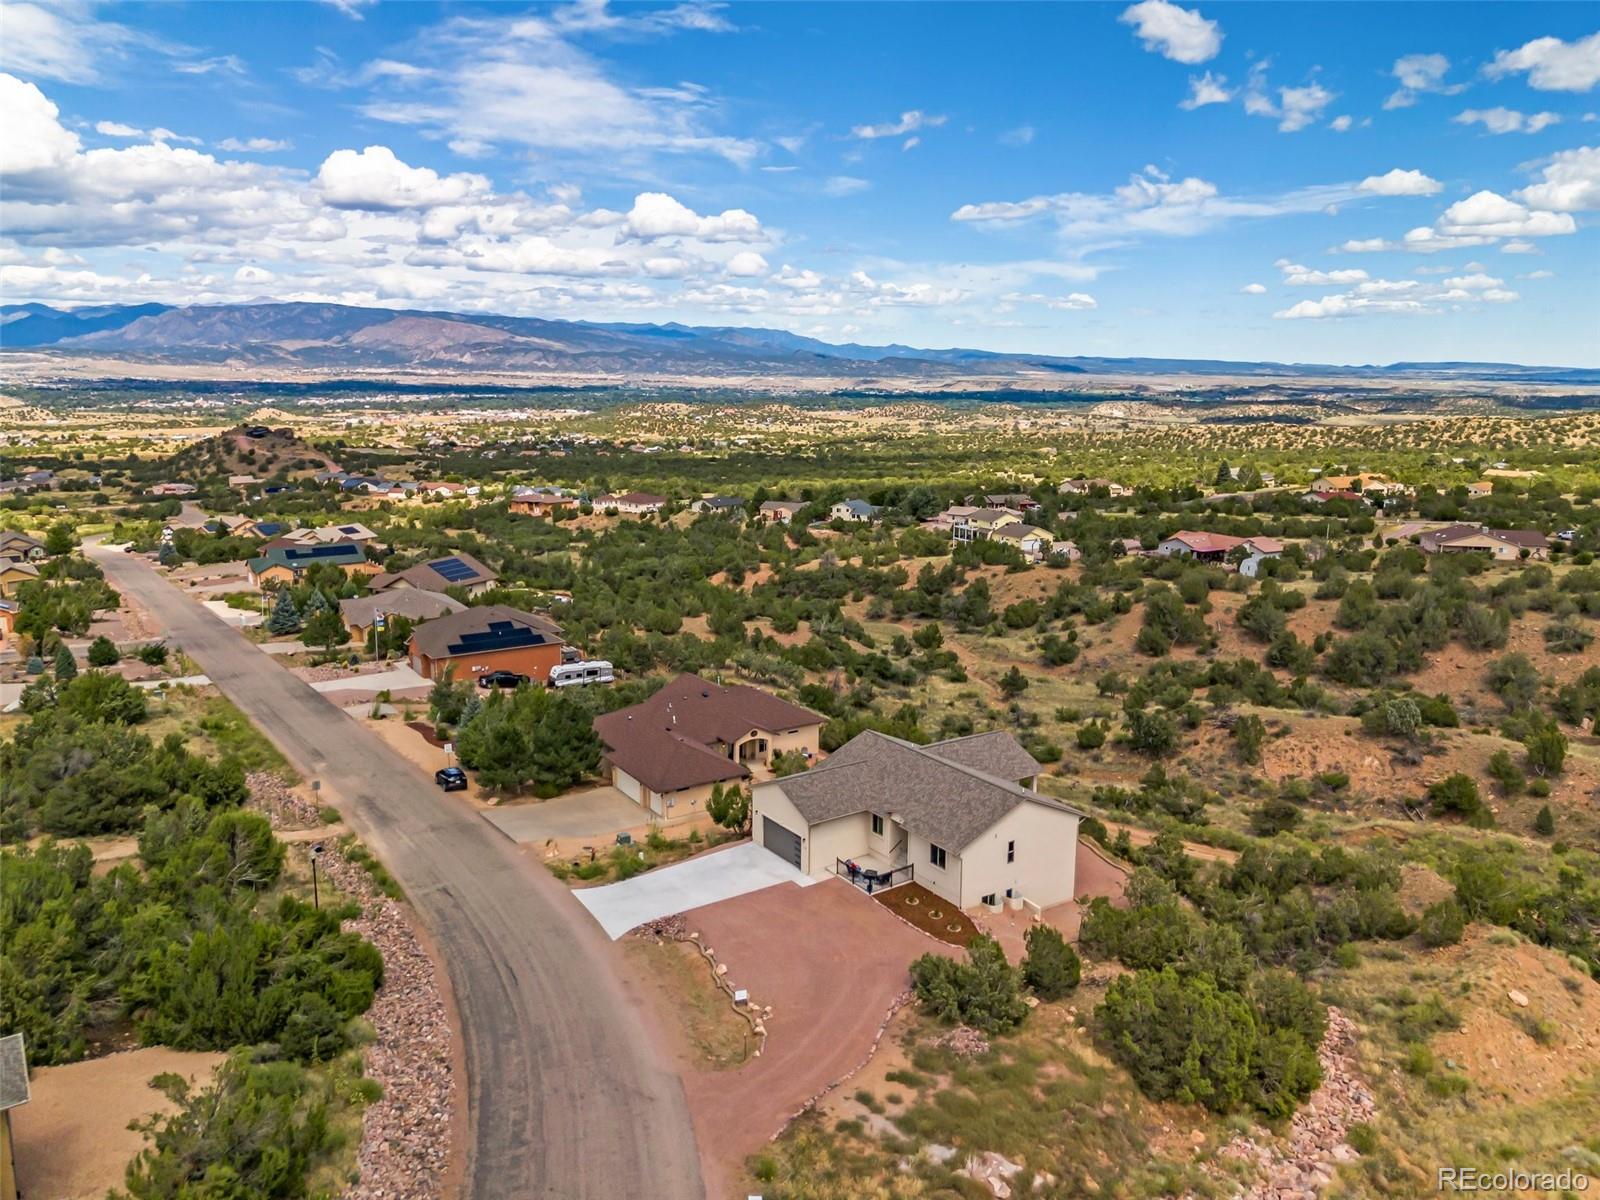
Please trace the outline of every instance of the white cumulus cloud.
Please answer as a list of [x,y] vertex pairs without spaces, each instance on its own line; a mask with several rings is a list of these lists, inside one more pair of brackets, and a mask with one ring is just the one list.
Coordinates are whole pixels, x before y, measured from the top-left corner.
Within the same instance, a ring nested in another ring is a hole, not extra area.
[[1223,35],[1217,22],[1203,17],[1198,10],[1186,9],[1165,0],[1141,0],[1125,9],[1118,20],[1133,26],[1145,49],[1181,63],[1199,64],[1214,58],[1220,51]]
[[1502,107],[1481,110],[1473,109],[1465,110],[1452,118],[1452,122],[1465,125],[1482,124],[1489,133],[1498,135],[1518,132],[1533,134],[1561,121],[1560,115],[1553,112],[1526,113]]
[[675,236],[710,242],[752,242],[764,240],[759,220],[745,209],[730,209],[719,214],[702,216],[666,193],[649,192],[638,194],[621,230],[624,236],[646,241]]
[[1438,194],[1443,185],[1419,170],[1394,168],[1382,175],[1366,177],[1357,186],[1359,191],[1369,194],[1387,196],[1421,196]]
[[1568,43],[1550,36],[1535,39],[1514,50],[1498,52],[1485,71],[1493,78],[1526,71],[1528,85],[1538,90],[1553,91],[1588,92],[1600,81],[1600,32]]
[[1570,234],[1576,231],[1575,222],[1569,214],[1530,209],[1522,204],[1489,190],[1482,190],[1444,210],[1437,224],[1438,231],[1448,236],[1495,237],[1537,237]]
[[1235,94],[1226,87],[1226,77],[1208,71],[1202,76],[1189,78],[1190,96],[1179,104],[1179,108],[1191,111],[1204,106],[1230,102]]
[[335,151],[323,162],[316,178],[325,201],[334,208],[385,211],[431,208],[456,203],[490,192],[489,181],[482,175],[463,173],[442,176],[430,168],[409,166],[385,146],[372,145],[359,152],[347,149]]
[[1600,210],[1600,147],[1579,147],[1556,153],[1542,171],[1543,181],[1516,192],[1518,198],[1532,207],[1559,212],[1591,211]]

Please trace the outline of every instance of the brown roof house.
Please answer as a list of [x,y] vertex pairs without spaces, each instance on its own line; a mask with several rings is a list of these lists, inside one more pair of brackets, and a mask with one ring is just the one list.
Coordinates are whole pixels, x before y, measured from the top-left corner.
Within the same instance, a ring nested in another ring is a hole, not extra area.
[[701,813],[716,783],[738,783],[752,777],[751,766],[765,767],[778,752],[798,751],[816,757],[823,717],[752,686],[723,687],[689,673],[679,676],[642,703],[595,717],[594,728],[606,748],[602,768],[608,769],[613,785],[661,821],[687,820]]
[[917,882],[961,909],[1007,902],[1040,910],[1073,899],[1080,811],[1034,790],[1039,765],[1007,731],[996,731],[920,746],[873,731],[865,731],[809,771],[757,784],[753,792],[753,840],[815,878],[836,873],[868,891]]
[[1424,553],[1486,553],[1498,561],[1514,561],[1524,557],[1542,559],[1548,555],[1548,540],[1542,532],[1526,530],[1495,530],[1469,524],[1457,524],[1419,534],[1418,542]]
[[415,624],[461,611],[467,607],[453,598],[441,593],[412,588],[395,588],[373,594],[339,600],[340,616],[356,643],[364,643],[380,616],[389,624],[388,618],[401,617]]
[[548,618],[502,605],[483,605],[426,621],[414,631],[408,648],[412,668],[426,679],[452,678],[469,681],[493,671],[506,670],[522,674],[539,683],[547,681],[551,669],[562,663],[565,644],[560,626]]
[[477,596],[491,589],[499,578],[496,573],[469,554],[459,553],[422,563],[397,573],[386,572],[373,576],[368,585],[372,592],[399,590],[410,588],[441,593],[452,587],[460,587],[470,596]]
[[644,516],[659,513],[667,504],[667,497],[641,492],[630,492],[618,495],[600,495],[593,500],[593,509],[601,512],[612,510],[624,515]]

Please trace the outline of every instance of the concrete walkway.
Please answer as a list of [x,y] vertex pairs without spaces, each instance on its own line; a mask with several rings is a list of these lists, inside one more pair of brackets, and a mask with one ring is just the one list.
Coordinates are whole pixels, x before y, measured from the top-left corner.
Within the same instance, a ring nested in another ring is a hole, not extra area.
[[785,883],[808,887],[817,882],[763,847],[746,842],[734,847],[714,851],[613,884],[573,892],[614,941],[645,921],[683,912]]
[[546,801],[485,811],[484,817],[505,835],[518,843],[541,843],[551,839],[595,837],[635,828],[648,822],[649,813],[610,785],[567,794]]
[[220,600],[204,600],[201,604],[225,623],[240,628],[253,627],[261,624],[263,620],[261,613],[256,610],[244,610],[233,608]]

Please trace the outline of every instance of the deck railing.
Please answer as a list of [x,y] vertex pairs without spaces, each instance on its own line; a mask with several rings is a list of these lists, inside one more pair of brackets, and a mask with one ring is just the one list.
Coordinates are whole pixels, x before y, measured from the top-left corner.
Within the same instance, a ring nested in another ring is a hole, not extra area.
[[900,867],[886,870],[863,865],[850,860],[836,859],[836,874],[867,893],[871,894],[914,881],[914,864],[907,864]]

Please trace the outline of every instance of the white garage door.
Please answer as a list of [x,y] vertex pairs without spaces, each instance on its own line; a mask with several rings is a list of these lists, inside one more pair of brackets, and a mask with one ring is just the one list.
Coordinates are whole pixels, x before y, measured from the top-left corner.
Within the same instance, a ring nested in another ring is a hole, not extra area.
[[642,790],[640,782],[622,770],[614,768],[613,773],[613,782],[617,789],[636,803],[642,803]]

